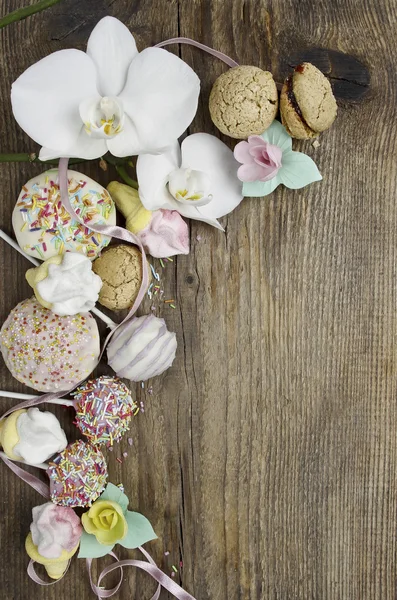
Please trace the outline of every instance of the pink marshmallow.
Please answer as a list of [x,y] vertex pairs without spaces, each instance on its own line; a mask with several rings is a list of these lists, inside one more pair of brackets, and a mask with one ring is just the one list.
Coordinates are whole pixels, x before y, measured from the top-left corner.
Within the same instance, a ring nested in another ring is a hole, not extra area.
[[79,518],[72,508],[56,505],[51,502],[33,508],[32,513],[33,517],[33,521],[30,528],[33,542],[37,547],[40,555],[46,558],[53,559],[59,558],[64,550],[68,552],[72,551],[78,544],[82,533],[82,526]]
[[156,258],[164,258],[180,254],[189,254],[189,237],[188,226],[177,211],[173,211],[162,209],[154,211],[150,224],[137,234],[141,241],[147,253]]

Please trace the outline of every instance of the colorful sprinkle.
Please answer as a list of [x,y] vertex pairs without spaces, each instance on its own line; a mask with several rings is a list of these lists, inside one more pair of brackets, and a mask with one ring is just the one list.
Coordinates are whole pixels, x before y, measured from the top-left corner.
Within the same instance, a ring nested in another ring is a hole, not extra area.
[[[48,175],[44,180],[42,176],[33,183],[29,182],[29,187],[24,186],[16,205],[22,219],[21,231],[40,232],[36,244],[24,246],[24,250],[37,255],[43,260],[51,256],[62,253],[66,250],[73,251],[78,251],[90,257],[95,257],[102,248],[108,245],[110,238],[96,233],[72,218],[61,203],[60,192],[58,181],[48,181]],[[97,190],[83,191],[87,182],[83,180],[76,181],[72,177],[69,181],[69,190],[70,200],[77,214],[82,217],[85,223],[105,224],[114,210],[113,202],[108,192],[103,187],[101,194]]]
[[97,499],[104,489],[107,478],[107,465],[101,450],[79,440],[70,445],[49,464],[48,473],[50,480],[50,488],[51,500],[56,504],[71,507],[89,507]]
[[73,394],[76,411],[76,425],[94,446],[104,444],[110,448],[114,442],[119,441],[129,428],[131,418],[137,406],[135,402],[131,397],[129,389],[122,381],[115,377],[102,376],[94,380],[90,380],[78,388]]
[[2,352],[8,367],[15,378],[37,390],[49,392],[71,388],[89,375],[96,364],[99,351],[99,332],[94,318],[89,314],[77,314],[73,316],[58,316],[42,306],[32,297],[21,302],[11,311],[0,332],[0,343]]

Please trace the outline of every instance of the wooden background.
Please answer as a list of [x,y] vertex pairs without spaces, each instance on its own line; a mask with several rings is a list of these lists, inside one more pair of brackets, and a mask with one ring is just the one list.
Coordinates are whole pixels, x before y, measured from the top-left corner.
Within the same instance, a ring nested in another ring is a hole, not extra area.
[[[153,382],[153,396],[137,386],[133,394],[146,405],[132,425],[133,447],[125,442],[108,457],[112,482],[124,484],[133,508],[148,515],[160,539],[147,547],[167,574],[177,565],[177,580],[199,600],[390,600],[396,598],[397,445],[396,426],[397,313],[396,282],[397,209],[396,204],[396,3],[392,0],[299,0],[65,0],[49,10],[0,31],[1,152],[23,152],[37,149],[13,121],[9,98],[11,82],[33,62],[58,49],[73,47],[83,48],[96,21],[109,13],[125,22],[135,34],[140,49],[176,35],[189,36],[225,52],[241,63],[269,69],[280,82],[303,55],[310,58],[330,75],[340,106],[336,123],[314,150],[310,142],[294,144],[315,158],[325,180],[300,191],[280,189],[265,199],[247,199],[224,220],[226,234],[199,223],[191,222],[191,254],[161,269],[166,298],[176,298],[176,310],[163,305],[156,311],[178,335],[178,353],[173,368]],[[83,561],[74,560],[66,578],[53,588],[39,588],[26,577],[27,557],[22,546],[30,525],[31,507],[41,503],[40,497],[1,466],[0,555],[0,595],[3,600],[83,600],[92,598]],[[10,310],[31,293],[23,277],[29,264],[3,243],[0,252],[1,281],[0,316],[2,322]],[[191,131],[217,133],[208,115],[208,95],[213,81],[227,67],[199,50],[173,47],[196,71],[202,80],[202,97]],[[42,168],[36,165],[4,164],[0,166],[0,225],[11,234],[11,211],[22,184]],[[149,598],[156,587],[151,579],[130,569],[117,599]],[[0,389],[24,390],[0,364]],[[104,173],[94,163],[80,168],[105,184],[115,173]],[[1,0],[2,15],[24,4],[26,0]],[[68,433],[73,437],[72,414],[59,411]],[[115,459],[128,452],[121,465]],[[140,313],[150,310],[147,299]],[[2,400],[4,410],[13,403]]]

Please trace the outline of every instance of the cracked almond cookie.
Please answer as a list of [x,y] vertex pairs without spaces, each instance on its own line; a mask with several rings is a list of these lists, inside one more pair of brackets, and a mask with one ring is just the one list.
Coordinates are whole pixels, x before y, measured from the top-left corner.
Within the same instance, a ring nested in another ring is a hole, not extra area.
[[337,116],[337,104],[329,81],[325,75],[312,64],[306,62],[297,66],[294,71],[286,80],[281,91],[280,102],[280,110],[282,122],[291,136],[298,139],[308,139],[316,137],[331,126]]
[[[99,294],[99,303],[108,308],[116,311],[130,308],[133,304],[139,292],[141,286],[143,273],[142,266],[142,255],[139,249],[133,246],[124,244],[120,244],[112,246],[93,262],[93,271],[101,277],[103,284]],[[150,284],[151,276],[149,265],[146,260],[146,267],[148,271],[148,285]]]
[[216,79],[211,91],[209,101],[209,108],[212,121],[222,133],[236,139],[245,139],[250,135],[261,134],[270,126],[276,115],[278,108],[278,98],[277,89],[271,73],[252,66],[238,66],[229,70]]

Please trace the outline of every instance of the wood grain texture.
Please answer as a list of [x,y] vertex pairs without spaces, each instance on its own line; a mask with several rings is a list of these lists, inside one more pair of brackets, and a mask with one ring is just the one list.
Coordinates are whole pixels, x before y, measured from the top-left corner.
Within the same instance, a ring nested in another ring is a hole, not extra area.
[[[134,386],[136,398],[145,402],[145,412],[133,422],[133,448],[125,442],[108,457],[112,482],[123,481],[134,508],[148,515],[160,539],[147,547],[166,572],[183,560],[178,580],[199,600],[388,600],[396,599],[397,450],[396,419],[397,324],[396,93],[396,6],[392,0],[327,0],[319,4],[308,0],[145,0],[65,0],[59,6],[0,32],[0,114],[1,151],[27,151],[35,148],[13,120],[9,100],[10,83],[32,62],[59,48],[83,46],[97,19],[109,13],[123,20],[135,33],[139,49],[177,35],[191,37],[227,53],[242,64],[253,64],[272,71],[279,82],[304,55],[328,72],[341,104],[334,128],[322,136],[317,150],[309,142],[294,145],[314,157],[325,179],[300,191],[280,189],[265,199],[247,199],[224,220],[225,235],[200,223],[191,222],[191,254],[168,265],[162,275],[166,297],[177,299],[176,311],[161,305],[157,311],[178,334],[179,351],[173,368],[153,382],[153,396]],[[0,553],[4,561],[0,570],[1,599],[7,600],[91,598],[83,561],[74,560],[68,576],[55,587],[39,588],[27,578],[23,543],[30,524],[30,510],[41,498],[1,467]],[[190,130],[217,134],[208,114],[208,95],[213,82],[226,66],[187,46],[174,48],[196,71],[203,82],[199,110]],[[0,299],[1,322],[15,305],[30,293],[24,278],[27,262],[2,244],[0,256],[3,290]],[[11,210],[21,185],[41,168],[33,165],[1,165],[0,225],[11,233]],[[117,599],[149,598],[155,586],[143,575],[128,571]],[[23,391],[2,363],[0,370],[0,388]],[[105,184],[113,176],[92,165],[81,169]],[[2,0],[2,14],[19,6],[20,0]],[[72,417],[59,410],[68,433],[73,436]],[[125,449],[129,455],[122,465],[115,460]]]

